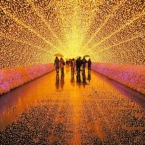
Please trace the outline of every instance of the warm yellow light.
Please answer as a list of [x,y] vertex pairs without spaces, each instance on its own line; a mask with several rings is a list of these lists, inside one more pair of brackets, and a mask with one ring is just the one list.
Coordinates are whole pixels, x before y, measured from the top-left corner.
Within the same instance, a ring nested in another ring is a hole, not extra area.
[[[144,9],[145,3],[139,0],[135,2],[134,1],[116,0],[67,0],[52,1],[38,0],[27,0],[20,3],[20,1],[0,1],[0,15],[1,19],[0,34],[0,42],[1,46],[0,51],[2,58],[0,58],[0,68],[27,65],[31,65],[41,63],[45,63],[54,62],[54,53],[60,53],[64,55],[64,58],[71,58],[79,56],[83,56],[87,54],[91,56],[92,61],[107,62],[113,62],[144,64],[143,57],[145,52],[144,45],[144,38],[145,34],[144,27],[144,19],[145,13]],[[129,49],[134,53],[134,57],[127,55]],[[136,50],[139,50],[140,55],[136,55]]]

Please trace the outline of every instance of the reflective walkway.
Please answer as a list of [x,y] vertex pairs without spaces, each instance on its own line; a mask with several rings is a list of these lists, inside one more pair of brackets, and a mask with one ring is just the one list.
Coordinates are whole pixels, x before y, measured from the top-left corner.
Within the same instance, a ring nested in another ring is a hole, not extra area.
[[57,76],[55,71],[22,86],[0,97],[0,143],[3,145],[29,144],[58,145],[105,145],[141,145],[145,144],[145,96],[111,80],[92,71],[90,73],[86,70],[85,74],[71,74],[70,67],[66,67],[64,77],[59,74]]

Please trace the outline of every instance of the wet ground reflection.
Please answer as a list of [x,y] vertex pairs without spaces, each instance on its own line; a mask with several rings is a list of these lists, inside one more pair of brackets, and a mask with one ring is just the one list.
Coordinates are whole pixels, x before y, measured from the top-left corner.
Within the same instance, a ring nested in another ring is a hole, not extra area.
[[77,79],[78,77],[76,72],[72,73],[68,68],[62,78],[61,74],[57,75],[53,72],[16,89],[11,92],[0,97],[0,140],[2,144],[48,144],[75,145],[73,144],[81,145],[90,144],[88,145],[119,144],[141,144],[145,144],[145,120],[144,95],[136,92],[92,71],[90,72],[80,73],[80,83]]
[[85,88],[86,85],[88,85],[91,79],[91,71],[88,71],[88,79],[86,76],[86,71],[81,71],[79,72],[75,71],[71,71],[71,83],[74,84],[74,81],[80,88],[81,85]]
[[137,103],[144,108],[145,108],[145,95],[141,93],[137,92],[137,91],[132,89],[117,82],[98,73],[97,74],[97,75],[104,79],[105,79],[106,82],[110,84],[116,89],[120,92],[121,92],[121,94],[133,101]]
[[60,74],[62,75],[60,77],[59,74],[56,74],[56,89],[59,89],[59,86],[62,90],[64,86],[65,81],[64,83],[64,74]]

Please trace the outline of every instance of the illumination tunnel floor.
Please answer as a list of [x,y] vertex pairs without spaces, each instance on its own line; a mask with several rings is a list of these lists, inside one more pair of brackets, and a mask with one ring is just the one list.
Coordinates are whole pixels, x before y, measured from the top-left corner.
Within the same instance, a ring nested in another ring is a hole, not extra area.
[[70,67],[66,66],[64,77],[61,77],[61,74],[57,75],[55,71],[47,74],[35,80],[15,89],[4,95],[0,96],[0,141],[2,145],[7,144],[15,145],[18,144],[29,144],[69,145],[141,145],[145,144],[145,96],[97,73],[93,71],[91,71],[88,76],[88,71],[85,72],[86,82],[82,82],[83,79],[81,74],[81,82],[76,82],[76,72],[74,76],[71,74]]

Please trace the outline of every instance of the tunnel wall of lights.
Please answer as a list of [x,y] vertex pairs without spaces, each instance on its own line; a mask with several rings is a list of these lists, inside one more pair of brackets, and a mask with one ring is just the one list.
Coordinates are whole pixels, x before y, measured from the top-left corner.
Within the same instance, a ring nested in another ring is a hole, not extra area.
[[54,70],[54,64],[47,64],[43,65],[36,65],[23,67],[9,68],[1,69],[0,72],[0,95],[4,93],[6,93],[13,89],[18,87],[22,85],[39,77],[46,74],[46,73],[50,72]]
[[127,65],[116,64],[104,63],[105,64],[101,63],[93,63],[92,68],[94,70],[114,80],[118,82],[135,90],[144,94],[145,94],[145,67],[143,66]]
[[19,67],[33,66],[43,64],[54,63],[54,53],[62,53],[64,58],[75,58],[78,56],[90,55],[93,62],[99,62],[99,64],[109,63],[127,66],[134,65],[134,67],[139,66],[144,67],[145,63],[145,4],[144,0],[54,0],[1,0],[0,3],[0,68],[2,72],[4,69],[8,70]]

